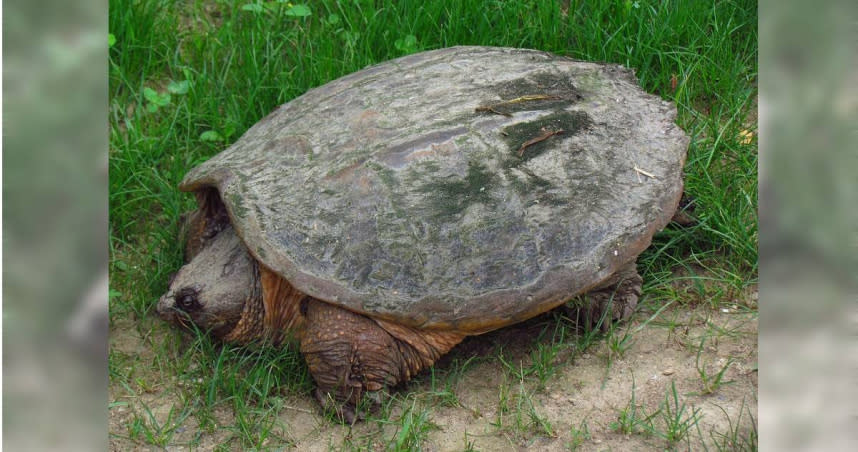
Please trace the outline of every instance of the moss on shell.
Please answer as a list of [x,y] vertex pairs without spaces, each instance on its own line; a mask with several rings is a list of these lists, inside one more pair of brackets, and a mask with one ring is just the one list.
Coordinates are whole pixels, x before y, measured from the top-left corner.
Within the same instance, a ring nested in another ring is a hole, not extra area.
[[470,205],[474,203],[491,203],[490,188],[496,179],[496,175],[487,170],[485,166],[470,160],[465,178],[448,177],[440,179],[436,182],[430,182],[420,188],[421,193],[426,193],[430,208],[435,215],[450,216],[460,214]]
[[[540,155],[551,146],[553,140],[565,140],[592,125],[592,120],[586,112],[580,111],[558,111],[540,118],[534,121],[516,124],[505,128],[502,134],[508,146],[508,152],[512,158],[506,159],[504,166],[509,167],[517,166],[524,162]],[[562,133],[532,144],[528,144],[519,157],[522,146],[530,142],[536,138],[544,135],[547,131],[562,131]]]

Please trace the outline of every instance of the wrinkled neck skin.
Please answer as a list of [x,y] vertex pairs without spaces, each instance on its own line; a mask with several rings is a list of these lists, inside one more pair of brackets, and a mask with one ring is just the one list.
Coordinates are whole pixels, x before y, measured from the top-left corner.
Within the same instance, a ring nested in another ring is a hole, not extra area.
[[229,332],[219,338],[227,342],[248,343],[265,339],[263,323],[265,316],[265,311],[259,274],[259,265],[254,261],[251,264],[253,274],[250,295],[244,304],[244,308],[237,323]]
[[252,296],[247,300],[240,319],[234,328],[222,338],[225,342],[246,343],[259,342],[274,345],[279,345],[285,342],[296,343],[300,340],[299,334],[302,330],[303,318],[300,312],[300,304],[305,295],[294,288],[284,279],[272,271],[254,261],[253,266],[255,275]]
[[300,329],[302,320],[299,305],[304,296],[283,279],[257,262],[249,253],[232,228],[228,226],[210,239],[175,276],[167,293],[159,300],[157,312],[165,321],[187,327],[193,325],[224,341],[244,344],[254,342],[281,344],[284,340],[299,339],[292,333]]
[[296,289],[286,280],[264,266],[259,264],[260,284],[262,295],[259,299],[263,308],[262,321],[256,324],[262,325],[261,330],[257,333],[263,340],[272,342],[276,345],[284,342],[297,343],[304,329],[304,317],[301,313],[300,308],[302,300],[309,297]]

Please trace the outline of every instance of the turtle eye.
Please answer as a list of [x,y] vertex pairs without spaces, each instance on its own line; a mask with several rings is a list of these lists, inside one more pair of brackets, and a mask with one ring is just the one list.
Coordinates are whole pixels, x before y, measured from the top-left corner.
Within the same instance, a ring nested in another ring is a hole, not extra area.
[[182,288],[176,296],[176,307],[186,312],[191,312],[199,309],[201,306],[198,300],[197,292],[193,289],[189,288]]

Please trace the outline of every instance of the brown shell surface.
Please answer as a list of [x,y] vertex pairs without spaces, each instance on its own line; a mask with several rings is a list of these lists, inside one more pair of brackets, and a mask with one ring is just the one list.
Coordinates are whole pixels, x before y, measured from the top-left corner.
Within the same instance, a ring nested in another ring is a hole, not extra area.
[[445,329],[474,334],[510,324],[545,311],[599,284],[625,263],[635,259],[672,217],[682,191],[682,170],[689,138],[675,125],[675,106],[641,90],[632,71],[621,66],[581,62],[538,51],[504,48],[457,47],[411,55],[368,68],[318,87],[283,105],[253,126],[232,146],[191,171],[181,185],[182,190],[218,189],[234,227],[254,256],[306,294],[355,311],[415,327]]

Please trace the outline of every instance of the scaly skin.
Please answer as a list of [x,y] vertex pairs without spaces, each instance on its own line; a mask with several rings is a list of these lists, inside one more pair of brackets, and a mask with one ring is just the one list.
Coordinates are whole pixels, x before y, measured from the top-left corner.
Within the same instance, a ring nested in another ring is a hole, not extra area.
[[382,321],[378,321],[308,297],[301,308],[306,318],[306,326],[301,342],[301,351],[317,384],[316,397],[324,407],[332,409],[348,423],[354,423],[358,416],[354,409],[366,395],[375,395],[390,387],[407,381],[421,370],[432,365],[435,361],[463,339],[463,335],[447,332],[421,331]]

